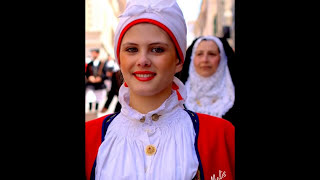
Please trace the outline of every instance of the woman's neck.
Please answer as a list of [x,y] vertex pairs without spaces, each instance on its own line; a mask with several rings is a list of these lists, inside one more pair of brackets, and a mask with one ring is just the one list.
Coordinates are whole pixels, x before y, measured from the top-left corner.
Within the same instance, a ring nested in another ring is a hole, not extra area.
[[130,100],[129,105],[134,109],[143,114],[145,114],[158,108],[162,105],[165,100],[169,98],[172,92],[172,90],[170,89],[168,89],[163,92],[159,94],[157,94],[153,96],[142,96],[135,94],[134,93],[130,91]]

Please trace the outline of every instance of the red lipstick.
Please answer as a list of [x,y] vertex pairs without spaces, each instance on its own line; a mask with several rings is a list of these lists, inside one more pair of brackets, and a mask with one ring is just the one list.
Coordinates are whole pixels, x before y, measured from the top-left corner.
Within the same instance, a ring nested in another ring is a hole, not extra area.
[[135,71],[133,74],[136,79],[140,81],[147,81],[151,80],[155,77],[156,73],[149,71]]

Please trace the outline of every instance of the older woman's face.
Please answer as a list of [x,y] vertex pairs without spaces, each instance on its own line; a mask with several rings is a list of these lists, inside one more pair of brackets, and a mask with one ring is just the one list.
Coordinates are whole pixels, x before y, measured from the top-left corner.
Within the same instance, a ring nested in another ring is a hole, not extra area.
[[199,75],[204,77],[208,77],[214,74],[216,71],[218,67],[220,60],[220,56],[219,49],[215,42],[211,40],[207,40],[199,43],[198,47],[196,49],[194,57],[194,66],[196,71]]
[[120,48],[120,67],[125,81],[128,85],[131,92],[143,96],[151,96],[158,95],[162,93],[171,93],[172,83],[175,73],[181,71],[182,67],[182,63],[178,64],[179,60],[176,53],[174,44],[167,33],[156,25],[145,23],[141,23],[131,27],[125,34],[122,40]]

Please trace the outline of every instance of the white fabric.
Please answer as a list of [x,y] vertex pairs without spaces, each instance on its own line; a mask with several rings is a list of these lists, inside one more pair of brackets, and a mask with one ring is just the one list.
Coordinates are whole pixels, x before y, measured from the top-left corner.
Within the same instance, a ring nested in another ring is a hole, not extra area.
[[[200,38],[196,41],[192,50],[191,60],[190,64],[188,81],[187,79],[186,84],[187,92],[188,96],[185,104],[187,108],[193,111],[211,115],[214,116],[221,117],[233,106],[235,97],[235,89],[231,77],[227,63],[227,57],[224,50],[222,42],[216,37],[212,36],[205,36]],[[194,67],[194,57],[196,49],[200,43],[204,39],[212,40],[218,45],[220,52],[220,62],[218,66],[217,70],[212,76],[208,77],[203,77],[199,75],[196,71]],[[200,105],[196,102],[199,101]]]
[[116,60],[120,65],[119,59],[117,55],[117,47],[120,35],[123,29],[130,23],[135,20],[145,18],[151,19],[159,22],[163,24],[171,30],[177,41],[183,54],[182,60],[184,60],[187,45],[186,38],[187,33],[187,29],[183,14],[180,8],[175,0],[128,0],[125,11],[119,17],[119,22],[115,32],[116,32],[114,40],[114,52]]
[[[194,147],[195,137],[195,132],[189,115],[183,110],[182,101],[178,101],[177,94],[173,90],[170,97],[158,108],[146,114],[142,114],[133,109],[129,105],[129,89],[122,84],[119,94],[119,100],[122,106],[121,112],[111,123],[105,136],[105,140],[100,146],[98,151],[95,175],[97,180],[107,180],[111,179],[122,180],[179,180],[190,180],[195,176],[199,164]],[[179,90],[182,97],[186,99],[186,91],[182,83],[175,77],[174,82],[179,86]],[[145,152],[146,146],[151,144],[156,147],[156,153],[151,156],[147,156]],[[161,115],[158,121],[154,121],[150,118],[153,114],[157,114]],[[145,122],[143,123],[138,120],[145,116]]]
[[113,72],[116,72],[120,70],[120,69],[119,65],[114,61],[116,60],[108,60],[107,63],[107,68],[113,68]]
[[106,89],[99,89],[95,90],[93,86],[88,86],[86,89],[86,95],[85,93],[86,101],[87,102],[96,102],[101,103],[104,98],[105,96],[106,98]]
[[95,59],[94,61],[93,59],[93,66],[97,67],[99,65],[100,61],[99,59]]

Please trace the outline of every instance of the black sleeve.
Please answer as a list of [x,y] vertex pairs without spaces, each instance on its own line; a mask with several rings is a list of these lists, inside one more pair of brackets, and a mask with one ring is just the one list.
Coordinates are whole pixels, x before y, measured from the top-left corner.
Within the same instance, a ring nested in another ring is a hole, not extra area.
[[91,70],[91,63],[92,65],[91,61],[89,64],[88,62],[85,73],[86,78],[88,78],[90,76]]

